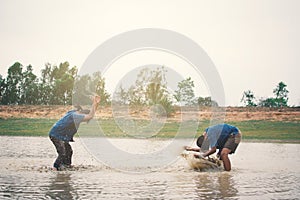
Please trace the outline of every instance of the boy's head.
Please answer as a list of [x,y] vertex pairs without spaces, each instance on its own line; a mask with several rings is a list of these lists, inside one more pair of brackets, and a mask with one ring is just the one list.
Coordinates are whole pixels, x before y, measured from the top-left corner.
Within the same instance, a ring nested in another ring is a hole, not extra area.
[[89,114],[90,112],[90,110],[86,109],[81,109],[83,108],[79,105],[78,105],[74,107],[78,110],[76,111],[79,112],[81,114]]
[[91,111],[87,109],[83,109],[83,110],[78,111],[79,113],[84,114],[89,114],[90,112]]
[[202,135],[199,137],[198,138],[196,143],[199,148],[201,148],[202,145],[204,140],[204,136]]

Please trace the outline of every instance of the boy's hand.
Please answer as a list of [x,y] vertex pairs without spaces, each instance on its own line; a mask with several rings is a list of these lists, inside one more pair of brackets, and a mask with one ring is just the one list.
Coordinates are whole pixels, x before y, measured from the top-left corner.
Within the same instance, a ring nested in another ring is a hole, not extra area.
[[190,151],[191,149],[191,147],[187,146],[182,147],[185,149],[183,150]]
[[204,153],[196,153],[198,154],[194,154],[195,159],[196,158],[200,158],[204,159],[205,158]]
[[95,95],[93,99],[93,102],[97,104],[100,103],[101,99],[101,97],[97,95]]

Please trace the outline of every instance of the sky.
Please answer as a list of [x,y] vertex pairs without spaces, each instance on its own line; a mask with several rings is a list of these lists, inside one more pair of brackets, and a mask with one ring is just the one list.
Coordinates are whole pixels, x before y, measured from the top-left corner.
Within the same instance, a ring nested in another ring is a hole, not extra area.
[[[58,64],[67,60],[73,66],[81,67],[91,53],[100,45],[111,38],[119,34],[136,29],[149,28],[165,29],[177,32],[186,36],[198,44],[207,54],[215,65],[223,84],[226,106],[240,106],[243,91],[251,90],[257,98],[273,97],[273,90],[281,80],[285,83],[289,92],[289,105],[300,105],[300,93],[299,86],[300,62],[299,56],[300,52],[300,1],[294,0],[230,0],[226,1],[172,0],[154,0],[150,1],[142,0],[89,0],[85,1],[71,0],[64,1],[58,0],[27,0],[23,1],[11,0],[0,0],[0,74],[5,76],[8,68],[17,61],[25,66],[32,64],[35,74],[39,74],[45,63]],[[172,55],[168,55],[163,52],[150,52],[145,51],[129,55],[121,58],[112,65],[105,76],[109,90],[113,90],[115,86],[124,75],[139,66],[152,64],[163,65],[175,70],[184,77],[195,75],[190,65]],[[194,77],[198,93],[209,94],[209,89],[202,84],[200,78]]]

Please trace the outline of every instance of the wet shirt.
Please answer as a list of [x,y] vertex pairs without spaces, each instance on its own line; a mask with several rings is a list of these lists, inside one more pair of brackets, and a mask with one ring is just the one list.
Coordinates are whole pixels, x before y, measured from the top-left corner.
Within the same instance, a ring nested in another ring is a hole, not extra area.
[[222,149],[230,135],[234,135],[239,133],[239,131],[237,127],[227,124],[219,124],[217,125],[211,126],[206,129],[205,130],[206,133],[211,147],[215,147],[218,149]]
[[76,110],[70,110],[72,111],[68,111],[64,117],[63,117],[58,121],[54,124],[49,133],[49,136],[56,138],[60,140],[67,141],[73,141],[73,137],[77,131],[78,128],[80,123],[81,123],[84,118],[84,116],[85,115],[76,113]]

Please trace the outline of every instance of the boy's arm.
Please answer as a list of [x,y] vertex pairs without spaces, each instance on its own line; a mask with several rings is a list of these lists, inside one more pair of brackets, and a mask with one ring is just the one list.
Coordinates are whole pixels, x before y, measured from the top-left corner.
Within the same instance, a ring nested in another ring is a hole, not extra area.
[[83,121],[87,121],[91,120],[94,116],[97,109],[99,103],[101,99],[100,96],[95,96],[94,95],[93,100],[92,108],[89,114],[84,117]]
[[216,152],[216,147],[213,147],[207,151],[203,153],[195,154],[194,156],[197,158],[203,158],[212,154]]
[[195,148],[187,146],[184,146],[184,149],[187,151],[192,151],[199,152],[200,150],[200,148],[195,147]]
[[207,151],[201,155],[203,155],[203,157],[204,157],[208,156],[216,152],[216,147],[213,147]]

